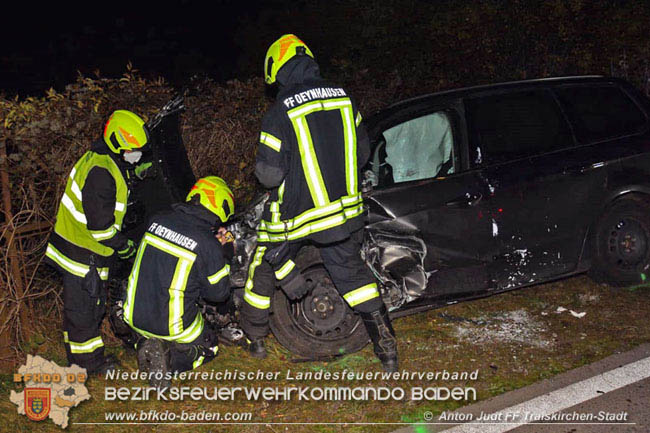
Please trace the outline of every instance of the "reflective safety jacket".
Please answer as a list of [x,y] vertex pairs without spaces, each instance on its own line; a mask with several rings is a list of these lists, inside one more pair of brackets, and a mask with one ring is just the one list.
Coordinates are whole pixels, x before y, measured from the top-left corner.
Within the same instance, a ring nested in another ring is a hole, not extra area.
[[103,141],[93,143],[90,150],[81,157],[70,172],[64,192],[60,202],[53,231],[50,237],[46,252],[46,260],[59,269],[81,277],[85,276],[89,268],[91,254],[95,255],[101,279],[107,279],[109,258],[116,252],[128,247],[128,238],[121,232],[122,222],[126,211],[129,192],[124,173],[124,164],[109,151]]
[[272,195],[258,229],[258,242],[265,243],[302,240],[308,238],[324,244],[347,238],[350,233],[362,227],[363,204],[359,184],[359,170],[367,161],[369,154],[368,136],[361,122],[362,118],[354,102],[344,89],[330,84],[320,78],[317,65],[309,56],[300,56],[291,60],[280,69],[277,78],[280,88],[276,101],[263,119],[256,164],[256,174],[261,183],[271,190]]
[[144,336],[188,343],[194,341],[202,332],[204,324],[198,305],[198,300],[203,299],[210,303],[224,302],[228,297],[230,289],[229,266],[224,259],[222,246],[211,232],[217,217],[202,206],[186,203],[172,205],[172,211],[155,214],[148,224],[148,228],[140,242],[134,265],[129,278],[124,313],[125,321],[134,329]]

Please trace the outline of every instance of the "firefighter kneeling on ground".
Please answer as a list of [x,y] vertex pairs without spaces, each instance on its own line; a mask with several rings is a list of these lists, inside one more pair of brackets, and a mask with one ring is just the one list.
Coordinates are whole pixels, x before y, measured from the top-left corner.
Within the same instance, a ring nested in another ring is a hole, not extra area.
[[172,211],[156,213],[148,223],[148,227],[140,243],[128,282],[124,310],[124,321],[141,337],[136,345],[138,365],[141,371],[164,373],[151,377],[150,382],[152,386],[170,386],[170,380],[158,378],[170,372],[191,370],[214,358],[218,351],[217,331],[206,320],[200,310],[199,302],[207,302],[209,309],[218,310],[231,297],[229,261],[233,253],[233,243],[225,241],[225,230],[222,226],[234,212],[234,199],[231,191],[221,177],[209,176],[198,180],[187,196],[186,202],[172,205]]
[[113,113],[106,124],[103,139],[92,143],[91,149],[80,158],[71,171],[57,213],[55,226],[48,243],[45,260],[63,275],[63,292],[64,306],[63,317],[64,340],[68,362],[87,369],[88,373],[103,373],[116,367],[117,361],[111,357],[104,357],[104,344],[100,334],[100,326],[106,309],[107,283],[111,266],[115,258],[128,259],[136,253],[135,243],[120,231],[127,208],[128,195],[127,170],[138,162],[149,140],[148,132],[142,119],[131,111],[119,110]]
[[386,371],[397,371],[398,366],[395,334],[373,276],[359,256],[364,220],[363,202],[359,187],[359,171],[369,157],[369,140],[356,106],[344,89],[331,85],[320,77],[319,68],[307,46],[294,35],[284,35],[270,46],[265,59],[264,72],[266,84],[279,86],[276,102],[263,118],[256,163],[256,175],[261,183],[272,192],[270,202],[266,207],[258,231],[258,245],[249,268],[240,322],[251,343],[249,348],[252,355],[261,358],[266,356],[263,339],[268,332],[270,300],[276,281],[291,300],[299,300],[310,290],[294,260],[300,248],[308,242],[318,247],[320,254],[336,288],[348,305],[360,314],[374,346],[375,353]]

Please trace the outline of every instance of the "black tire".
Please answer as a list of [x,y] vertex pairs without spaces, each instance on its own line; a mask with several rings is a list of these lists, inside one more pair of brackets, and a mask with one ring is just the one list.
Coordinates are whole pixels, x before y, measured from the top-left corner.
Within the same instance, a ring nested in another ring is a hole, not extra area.
[[[325,268],[314,260],[313,250],[298,258],[297,263],[301,267],[305,280],[315,282],[315,287],[309,294],[299,301],[290,301],[281,290],[276,290],[271,300],[272,313],[270,319],[270,327],[275,337],[283,346],[296,355],[310,359],[323,359],[355,352],[363,348],[368,343],[369,338],[360,318],[337,293]],[[304,261],[310,262],[311,266],[306,267]],[[310,256],[310,260],[305,260],[305,256]]]
[[643,196],[631,195],[614,202],[602,215],[596,225],[592,243],[593,263],[589,273],[596,282],[604,282],[616,287],[623,287],[643,283],[650,277],[650,204]]

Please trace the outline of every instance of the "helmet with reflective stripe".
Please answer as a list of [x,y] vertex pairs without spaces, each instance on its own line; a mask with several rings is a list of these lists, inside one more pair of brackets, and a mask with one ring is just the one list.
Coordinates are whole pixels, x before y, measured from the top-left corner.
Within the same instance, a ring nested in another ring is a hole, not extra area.
[[285,65],[288,61],[298,55],[307,55],[314,58],[312,53],[305,43],[293,34],[285,34],[273,43],[267,51],[264,63],[264,71],[265,83],[270,84],[275,83],[277,74],[281,67]]
[[226,222],[234,212],[234,198],[232,192],[224,180],[216,176],[208,176],[198,180],[192,188],[186,198],[186,201],[190,201],[194,196],[199,196],[199,203],[211,212],[219,217],[222,222]]
[[139,116],[132,112],[125,110],[117,110],[109,118],[105,126],[103,138],[105,142],[111,151],[118,154],[123,150],[132,150],[139,149],[146,145],[149,139],[149,135],[144,122]]

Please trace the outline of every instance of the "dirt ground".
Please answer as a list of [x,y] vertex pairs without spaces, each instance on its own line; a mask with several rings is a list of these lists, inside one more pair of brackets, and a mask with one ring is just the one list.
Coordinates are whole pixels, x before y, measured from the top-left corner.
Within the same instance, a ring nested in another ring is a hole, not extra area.
[[[167,411],[251,412],[253,424],[219,426],[215,425],[191,425],[193,432],[239,431],[244,432],[388,432],[400,427],[400,423],[422,423],[429,412],[434,415],[474,401],[417,401],[409,398],[413,387],[474,387],[479,401],[509,391],[650,341],[650,288],[616,289],[597,284],[583,276],[511,292],[475,301],[458,304],[396,320],[395,328],[398,335],[401,369],[411,372],[470,372],[478,370],[478,380],[423,380],[297,381],[286,378],[287,368],[294,377],[300,372],[380,371],[380,366],[368,345],[363,351],[329,362],[294,363],[290,353],[269,337],[270,356],[264,361],[249,358],[241,348],[223,347],[217,359],[201,367],[200,371],[225,370],[281,372],[277,380],[267,382],[215,381],[187,381],[181,385],[196,387],[233,386],[302,386],[403,387],[407,396],[399,401],[249,401],[244,398],[223,402],[186,400],[182,402],[136,401],[125,402],[104,401],[104,389],[108,386],[147,386],[144,381],[109,381],[92,377],[87,385],[93,398],[71,410],[69,432],[187,431],[189,425],[78,425],[83,422],[105,422],[105,413],[128,411],[138,412],[153,409]],[[0,417],[5,423],[1,430],[24,432],[61,430],[50,421],[35,423],[18,414],[8,397],[10,390],[17,389],[10,374],[3,374],[0,384]],[[57,335],[47,335],[43,341],[35,342],[31,352],[65,365],[63,347]],[[112,342],[107,350],[118,355],[125,370],[136,370],[136,357]],[[301,425],[292,423],[337,423],[317,425]],[[384,423],[376,425],[360,425],[351,423]]]

